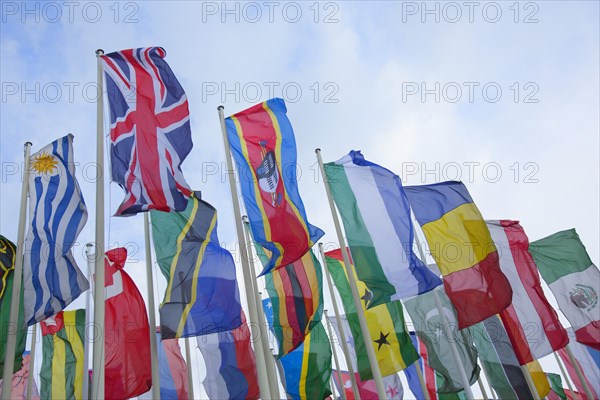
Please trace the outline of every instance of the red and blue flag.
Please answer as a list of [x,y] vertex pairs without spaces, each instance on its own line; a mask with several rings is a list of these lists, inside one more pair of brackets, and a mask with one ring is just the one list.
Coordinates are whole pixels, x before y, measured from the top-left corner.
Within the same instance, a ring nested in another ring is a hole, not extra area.
[[120,185],[127,193],[115,215],[130,215],[153,209],[163,211],[181,211],[185,209],[191,191],[183,176],[180,165],[189,153],[192,147],[189,110],[187,96],[171,69],[164,59],[166,52],[162,47],[150,47],[118,51],[102,56],[102,65],[105,73],[106,91],[110,112],[110,130],[112,179]]

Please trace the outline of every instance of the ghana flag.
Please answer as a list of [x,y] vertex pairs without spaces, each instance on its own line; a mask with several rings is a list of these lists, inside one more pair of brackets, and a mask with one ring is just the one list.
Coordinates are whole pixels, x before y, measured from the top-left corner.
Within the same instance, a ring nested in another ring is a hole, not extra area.
[[[276,337],[279,347],[279,358],[300,346],[308,334],[321,320],[323,308],[322,277],[321,265],[310,249],[305,255],[291,264],[273,271],[272,273],[265,275],[266,287],[271,302],[273,317],[272,330]],[[263,248],[255,242],[255,246],[258,256],[263,262],[267,262],[268,258]]]
[[324,234],[322,230],[308,223],[304,206],[298,191],[296,170],[297,166],[297,154],[294,133],[286,114],[287,110],[283,99],[275,98],[259,104],[226,118],[227,133],[233,156],[238,166],[238,172],[242,194],[254,239],[270,252],[270,258],[261,275],[283,266],[289,265],[304,255]]
[[[358,280],[353,268],[354,277],[362,300],[368,327],[382,376],[390,375],[404,369],[416,361],[419,357],[407,332],[403,312],[403,307],[399,300],[366,309],[372,297],[364,282]],[[340,327],[334,324],[339,329],[346,329],[346,337],[348,341],[353,341],[355,350],[358,370],[361,380],[369,380],[373,378],[364,341],[353,300],[345,266],[342,260],[341,248],[325,253],[325,261],[340,295],[346,315],[342,320],[348,321]]]
[[40,374],[41,384],[41,399],[81,399],[83,394],[84,362],[85,310],[80,310],[60,312],[54,316],[40,322],[43,336],[43,342],[42,346],[43,358]]

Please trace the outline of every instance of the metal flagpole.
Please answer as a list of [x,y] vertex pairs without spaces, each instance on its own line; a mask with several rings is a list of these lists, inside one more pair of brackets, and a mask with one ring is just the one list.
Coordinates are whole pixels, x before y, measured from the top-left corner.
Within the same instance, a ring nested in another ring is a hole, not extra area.
[[96,181],[95,239],[95,276],[94,285],[95,289],[94,296],[94,328],[99,329],[100,335],[94,338],[93,352],[92,397],[96,399],[104,399],[104,370],[105,364],[104,345],[105,331],[104,327],[105,309],[105,296],[104,292],[105,280],[104,257],[105,246],[104,215],[104,155],[103,86],[103,72],[100,58],[105,52],[99,48],[96,52],[97,60],[97,97],[96,101],[97,115],[97,146],[96,157],[98,174]]
[[553,352],[555,358],[559,366],[561,372],[565,379],[568,388],[573,394],[575,393],[572,386],[569,378],[566,372],[562,362],[560,358],[556,352]]
[[38,324],[34,324],[32,328],[33,328],[31,340],[31,345],[29,366],[29,370],[27,382],[27,394],[26,396],[27,400],[31,400],[34,377],[33,368],[33,364],[35,359],[37,335],[37,328]]
[[[84,358],[83,365],[84,369],[83,390],[82,400],[87,400],[89,396],[89,356],[88,352],[89,348],[89,342],[88,331],[90,318],[91,294],[90,290],[86,292],[85,324],[84,335]],[[85,251],[87,264],[87,274],[88,280],[92,280],[92,273],[94,261],[91,251],[93,244],[87,242]]]
[[[433,295],[441,318],[444,326],[446,337],[463,384],[466,397],[470,400],[475,399],[463,364],[461,360],[452,334],[451,333],[449,323],[447,319],[440,299],[437,290],[433,288]],[[426,258],[416,231],[415,232],[416,244],[422,261],[426,266]]]
[[377,390],[378,396],[381,400],[387,398],[387,395],[377,360],[371,336],[368,327],[355,280],[351,278],[353,275],[352,267],[339,221],[324,169],[320,149],[316,149],[315,151],[326,191],[338,239],[343,257],[352,294],[368,356]]
[[534,400],[541,400],[538,392],[529,370],[526,365],[521,365],[521,369],[524,375],[530,391],[532,394]]
[[[333,341],[333,335],[330,324],[329,325],[328,319],[327,310],[323,310],[326,318],[326,323],[330,339],[331,345],[332,350],[337,371],[338,379],[339,384],[340,382],[341,390],[341,396],[343,400],[347,400],[347,398],[344,387],[341,370],[337,355],[337,351],[335,348]],[[333,391],[333,386],[332,389]]]
[[144,212],[144,224],[145,246],[146,268],[148,291],[148,303],[150,334],[151,358],[152,378],[152,396],[155,400],[160,398],[160,381],[158,361],[158,347],[157,343],[155,310],[154,293],[153,273],[152,262],[151,245],[148,212]]
[[482,393],[482,395],[484,399],[488,399],[488,397],[485,388],[481,379],[481,377],[478,377],[477,382],[478,380],[478,384]]
[[593,399],[593,396],[584,375],[580,368],[580,366],[573,354],[571,350],[569,345],[567,344],[565,348],[566,351],[571,362],[572,363],[578,377],[582,384],[584,388],[585,393],[588,398],[589,399]]
[[330,295],[333,305],[334,313],[339,330],[342,349],[345,357],[352,385],[353,394],[355,399],[360,400],[360,395],[354,369],[350,355],[345,335],[345,332],[342,325],[339,311],[336,298],[333,290],[333,286],[327,266],[322,243],[319,243],[318,246],[323,264],[323,269],[328,285]]
[[[244,252],[242,245],[244,242],[244,235],[243,228],[241,224],[241,214],[235,180],[235,175],[231,159],[231,152],[226,130],[223,106],[219,106],[218,110],[224,145],[226,162],[232,200],[239,250],[240,250],[242,269],[244,279],[246,298],[248,306],[250,327],[254,324],[259,323],[255,298],[254,293],[252,293],[252,278],[247,258],[243,256]],[[268,375],[266,375],[267,369],[263,351],[256,350],[256,345],[255,348],[257,371],[261,398],[266,399],[272,398],[270,392]],[[257,333],[250,328],[253,343],[257,340],[264,340],[260,335],[257,339]]]
[[189,340],[189,336],[184,339],[185,343],[186,358],[187,364],[187,370],[188,380],[189,394],[188,392],[189,399],[194,399],[193,380],[192,368],[191,359],[191,354]]
[[[267,326],[266,319],[262,306],[261,295],[258,291],[256,281],[254,278],[249,281],[252,283],[252,291],[255,295],[256,305],[259,322],[260,341],[266,364],[269,383],[269,389],[273,398],[279,398],[279,392],[278,383],[275,371],[274,359],[269,347]],[[244,228],[244,241],[246,250],[246,253],[242,254],[242,257],[247,256],[250,267],[250,270],[252,275],[256,274],[256,268],[254,262],[252,250],[253,242],[248,229]],[[247,222],[247,216],[242,216],[242,223]]]
[[11,400],[12,382],[16,344],[17,333],[21,327],[17,327],[18,321],[18,314],[20,302],[23,272],[23,250],[25,230],[28,189],[30,152],[31,142],[26,142],[24,146],[24,166],[18,227],[17,242],[12,293],[9,320],[9,329],[7,329],[7,333],[4,362],[3,381],[9,383],[3,385],[1,396],[2,400]]
[[420,364],[418,360],[414,363],[417,373],[417,374],[419,381],[424,397],[425,400],[430,400],[430,397],[427,389],[422,370]]

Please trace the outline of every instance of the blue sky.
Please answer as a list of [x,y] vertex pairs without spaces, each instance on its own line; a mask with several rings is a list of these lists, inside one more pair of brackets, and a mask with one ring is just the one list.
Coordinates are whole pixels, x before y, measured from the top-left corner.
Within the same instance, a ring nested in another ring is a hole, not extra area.
[[[600,262],[599,211],[599,6],[597,2],[476,2],[471,14],[465,3],[415,2],[275,2],[271,17],[264,2],[226,3],[231,13],[225,13],[221,2],[74,2],[71,15],[63,2],[2,2],[0,69],[2,88],[0,127],[2,178],[0,198],[0,231],[15,241],[20,182],[14,168],[22,162],[22,144],[29,139],[35,151],[58,137],[73,132],[79,180],[91,215],[75,254],[81,266],[83,244],[94,239],[94,184],[91,178],[95,153],[95,115],[96,48],[109,52],[132,47],[163,46],[168,53],[166,58],[189,96],[194,147],[183,168],[187,181],[219,209],[219,236],[233,250],[236,242],[229,189],[221,169],[224,154],[216,107],[222,103],[228,115],[274,95],[285,98],[296,135],[300,174],[299,187],[311,222],[326,231],[325,242],[335,242],[332,220],[315,166],[314,148],[321,147],[325,161],[339,158],[351,149],[362,150],[366,157],[398,173],[407,186],[457,178],[464,181],[486,219],[519,219],[532,241],[575,226],[595,263]],[[138,253],[128,267],[144,294],[142,218],[107,218],[110,244],[127,244]],[[122,190],[112,183],[107,200],[107,216],[113,214],[122,199]],[[158,277],[160,294],[165,283]]]

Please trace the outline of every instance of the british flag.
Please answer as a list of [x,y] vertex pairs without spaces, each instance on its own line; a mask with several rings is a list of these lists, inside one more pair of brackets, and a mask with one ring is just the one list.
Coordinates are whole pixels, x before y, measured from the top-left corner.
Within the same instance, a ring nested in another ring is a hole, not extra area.
[[111,163],[112,180],[118,183],[126,192],[126,197],[114,215],[131,215],[152,209],[163,211],[183,211],[186,207],[191,191],[183,176],[180,165],[189,153],[192,147],[188,100],[182,87],[164,59],[166,52],[162,47],[150,47],[124,50],[101,56],[106,84],[106,91],[110,112]]

